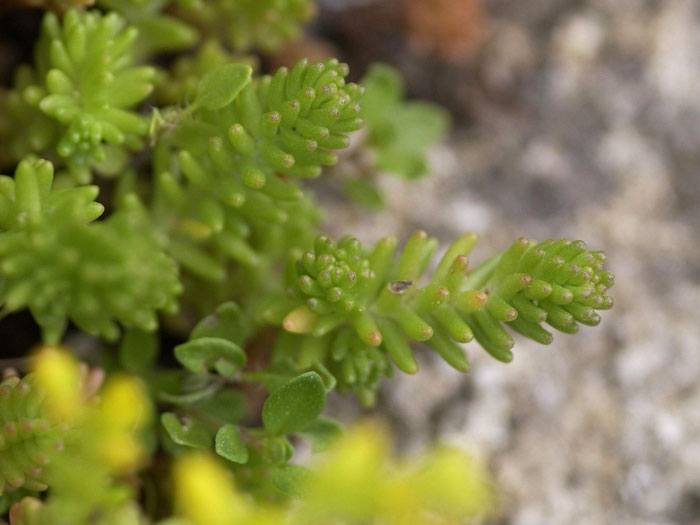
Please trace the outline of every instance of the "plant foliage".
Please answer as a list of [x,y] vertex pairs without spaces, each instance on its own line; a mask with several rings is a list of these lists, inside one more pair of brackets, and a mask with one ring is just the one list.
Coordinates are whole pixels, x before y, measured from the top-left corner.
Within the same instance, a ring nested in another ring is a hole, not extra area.
[[[465,233],[436,258],[439,241],[418,230],[400,247],[392,236],[367,247],[350,235],[333,241],[322,232],[322,209],[309,187],[345,176],[353,196],[378,204],[382,200],[374,175],[391,171],[408,181],[428,174],[427,149],[446,133],[446,112],[429,104],[406,100],[400,75],[388,66],[373,66],[360,84],[348,81],[349,67],[335,59],[260,72],[255,49],[270,53],[295,36],[315,10],[310,0],[217,1],[181,0],[97,0],[95,9],[83,10],[52,2],[57,11],[45,13],[32,64],[18,68],[12,88],[0,91],[0,164],[7,176],[0,176],[0,307],[3,314],[29,310],[41,330],[42,344],[23,365],[26,376],[9,369],[0,386],[0,508],[14,525],[190,525],[372,523],[382,524],[467,523],[494,510],[493,490],[475,459],[440,447],[417,460],[393,460],[384,430],[368,423],[344,433],[342,425],[325,414],[327,398],[347,391],[371,407],[383,379],[396,373],[418,374],[417,350],[425,346],[459,372],[469,372],[468,346],[479,346],[499,361],[513,360],[514,332],[545,345],[552,341],[551,329],[570,334],[600,322],[599,311],[611,308],[612,275],[604,269],[605,256],[577,240],[519,240],[477,265],[467,262],[477,236]],[[325,458],[300,465],[299,445]]]

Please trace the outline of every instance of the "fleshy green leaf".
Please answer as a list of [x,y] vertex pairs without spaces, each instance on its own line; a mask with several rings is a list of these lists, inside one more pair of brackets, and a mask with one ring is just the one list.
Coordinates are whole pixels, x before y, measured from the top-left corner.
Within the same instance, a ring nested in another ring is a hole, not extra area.
[[232,102],[245,86],[251,81],[252,69],[249,65],[241,64],[225,64],[214,69],[205,75],[200,82],[197,96],[194,105],[198,107],[203,107],[209,110],[216,110],[222,108]]
[[282,434],[302,431],[319,416],[325,404],[326,394],[323,382],[318,374],[314,372],[308,372],[298,376],[271,394],[265,402],[262,414],[264,427],[271,434]]
[[189,341],[180,345],[175,348],[176,358],[189,370],[196,373],[204,373],[211,367],[224,377],[231,377],[245,364],[246,356],[239,346],[227,340],[213,337],[205,337]]
[[242,440],[238,427],[232,424],[228,424],[221,427],[218,431],[215,438],[215,449],[217,454],[235,463],[245,464],[248,460],[249,456],[246,444]]

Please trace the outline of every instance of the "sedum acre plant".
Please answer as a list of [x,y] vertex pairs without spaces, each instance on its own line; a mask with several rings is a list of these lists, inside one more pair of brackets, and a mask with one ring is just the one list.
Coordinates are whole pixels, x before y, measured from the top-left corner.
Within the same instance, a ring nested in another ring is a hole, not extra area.
[[46,8],[32,63],[19,67],[11,85],[0,89],[0,187],[0,306],[4,315],[29,311],[39,329],[41,341],[5,370],[0,387],[0,512],[11,525],[435,524],[475,523],[495,512],[495,492],[482,465],[465,452],[439,446],[419,457],[394,458],[386,430],[374,421],[344,429],[324,411],[327,397],[345,392],[371,408],[383,381],[397,373],[420,374],[418,352],[432,352],[461,374],[470,371],[469,353],[478,346],[499,361],[511,362],[517,336],[547,345],[556,331],[571,334],[600,322],[600,311],[611,308],[612,275],[604,268],[605,256],[574,239],[519,240],[476,265],[467,260],[478,238],[467,232],[440,253],[438,240],[419,230],[402,243],[390,236],[368,246],[349,235],[335,240],[324,235],[322,207],[311,190],[338,176],[352,197],[374,208],[382,204],[375,177],[388,171],[409,180],[427,175],[426,149],[442,137],[448,122],[444,111],[430,104],[406,100],[401,78],[390,66],[374,65],[360,83],[349,81],[349,67],[333,58],[265,71],[257,53],[275,53],[315,13],[311,1],[100,0],[92,2],[31,2]]

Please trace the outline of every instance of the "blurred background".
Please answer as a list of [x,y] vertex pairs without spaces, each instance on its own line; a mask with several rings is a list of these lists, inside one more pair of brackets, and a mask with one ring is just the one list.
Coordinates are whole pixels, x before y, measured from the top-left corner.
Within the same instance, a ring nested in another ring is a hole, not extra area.
[[[354,77],[360,79],[371,62],[384,61],[396,66],[406,79],[409,96],[442,104],[453,116],[450,139],[430,151],[431,176],[410,182],[390,176],[380,178],[387,206],[373,214],[326,188],[330,232],[354,234],[366,242],[391,233],[404,238],[414,229],[423,228],[446,243],[465,230],[482,235],[473,258],[477,262],[522,235],[537,239],[561,236],[584,239],[593,247],[605,250],[618,283],[612,292],[617,304],[597,329],[584,329],[577,338],[560,334],[548,349],[519,338],[514,362],[505,367],[471,344],[472,373],[463,377],[427,352],[419,353],[423,372],[414,377],[395,377],[381,392],[379,408],[392,423],[401,448],[409,453],[436,439],[471,447],[488,462],[500,488],[502,509],[495,523],[506,525],[582,524],[700,524],[700,109],[700,0],[320,0],[318,17],[305,38],[268,59],[267,68],[305,57],[339,56],[350,64]],[[0,19],[0,80],[7,85],[15,63],[29,61],[40,18],[39,12]],[[24,350],[38,335],[27,315],[0,324],[0,344]],[[351,413],[360,410],[337,399],[340,409]]]
[[371,1],[324,0],[319,21],[319,34],[331,40],[357,73],[374,59],[389,62],[404,72],[412,96],[433,100],[450,109],[454,127],[449,142],[431,151],[432,176],[410,184],[388,176],[383,182],[388,203],[385,211],[373,216],[354,209],[332,214],[331,228],[370,240],[392,232],[404,237],[419,226],[446,241],[467,230],[483,235],[474,255],[476,262],[521,235],[539,239],[557,236],[580,238],[608,253],[610,267],[618,279],[613,294],[617,304],[597,329],[585,329],[576,337],[559,334],[547,349],[519,338],[513,363],[503,366],[475,347],[469,349],[474,370],[465,378],[424,351],[421,375],[397,378],[386,385],[380,401],[406,451],[436,438],[471,445],[489,461],[502,494],[502,524],[700,524],[700,134],[700,3],[696,0],[438,0]]

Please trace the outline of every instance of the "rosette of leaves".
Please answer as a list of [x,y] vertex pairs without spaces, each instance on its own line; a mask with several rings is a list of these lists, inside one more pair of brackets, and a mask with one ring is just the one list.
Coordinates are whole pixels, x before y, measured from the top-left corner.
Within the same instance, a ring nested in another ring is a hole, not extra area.
[[21,378],[13,375],[0,382],[0,458],[0,495],[22,489],[41,491],[46,489],[45,469],[52,457],[62,446],[63,433],[54,421],[44,413],[43,398],[33,383],[31,376]]
[[302,24],[310,20],[315,13],[315,3],[311,0],[196,0],[183,9],[183,14],[208,34],[213,33],[236,50],[242,51],[254,48],[269,52],[274,51],[284,43],[297,37],[301,32]]
[[177,305],[175,298],[181,289],[176,265],[160,248],[143,210],[134,196],[127,197],[122,209],[103,222],[92,222],[103,213],[103,206],[94,200],[98,192],[94,185],[63,189],[53,189],[53,166],[45,160],[27,159],[20,163],[13,178],[3,176],[0,180],[0,272],[3,280],[0,299],[6,312],[29,308],[42,329],[45,342],[59,342],[69,319],[87,333],[113,339],[119,334],[116,322],[153,331],[157,325],[156,310],[174,311]]
[[[293,296],[296,301],[303,301],[305,305],[293,311],[285,319],[284,328],[293,333],[306,323],[313,323],[318,337],[302,337],[286,334],[279,337],[275,349],[276,359],[280,360],[295,356],[293,365],[303,369],[321,366],[320,372],[332,375],[342,389],[352,387],[365,403],[371,404],[376,387],[381,378],[392,374],[393,367],[387,354],[378,348],[381,337],[379,332],[367,332],[372,322],[366,315],[366,306],[372,281],[377,277],[364,248],[355,238],[347,237],[335,242],[323,236],[316,239],[313,251],[306,251],[288,272]],[[327,353],[330,346],[329,359],[318,358]],[[343,327],[348,318],[350,323]]]
[[420,282],[438,242],[419,230],[408,241],[399,257],[395,257],[396,241],[390,238],[379,241],[372,250],[365,250],[355,239],[344,239],[337,243],[320,237],[313,251],[305,252],[288,272],[293,298],[299,304],[285,316],[282,325],[285,331],[304,335],[286,346],[285,353],[294,355],[297,366],[304,368],[318,363],[333,374],[341,387],[354,389],[366,403],[371,403],[379,375],[390,373],[389,359],[405,373],[415,373],[418,368],[409,342],[424,342],[453,367],[463,372],[469,369],[467,357],[459,344],[475,339],[496,359],[507,362],[512,359],[513,340],[505,326],[543,344],[551,343],[551,334],[542,327],[543,322],[565,333],[575,333],[579,324],[596,325],[601,320],[596,310],[609,308],[612,303],[606,292],[613,282],[612,275],[603,269],[604,254],[589,251],[581,241],[573,242],[565,239],[537,242],[520,239],[504,252],[469,272],[467,257],[477,239],[474,235],[465,235],[450,246],[426,284],[421,286]]
[[361,125],[358,101],[362,88],[344,82],[348,67],[333,59],[324,63],[312,64],[302,61],[290,70],[281,67],[274,75],[251,79],[251,67],[243,64],[226,64],[212,70],[201,80],[195,100],[183,113],[165,111],[156,126],[158,145],[155,164],[158,175],[157,201],[161,223],[169,223],[176,235],[170,244],[172,254],[189,270],[206,279],[220,281],[226,276],[220,261],[228,258],[252,268],[273,257],[257,257],[256,249],[265,250],[279,242],[297,241],[301,247],[317,219],[317,212],[300,189],[298,180],[320,176],[323,167],[338,161],[334,150],[347,146],[349,133]]
[[58,140],[60,132],[60,125],[50,117],[46,115],[39,109],[38,105],[42,97],[41,90],[36,88],[36,80],[34,71],[29,66],[21,66],[16,72],[12,89],[0,89],[0,113],[3,117],[0,121],[0,166],[13,166],[21,159],[33,152],[50,152]]
[[52,12],[45,15],[41,34],[35,52],[36,84],[22,88],[22,100],[39,109],[57,123],[60,130],[56,143],[49,149],[36,151],[52,157],[57,154],[81,182],[89,182],[91,166],[95,164],[105,173],[116,173],[125,161],[125,149],[136,150],[142,146],[142,137],[148,132],[148,121],[132,109],[152,93],[155,68],[148,66],[133,66],[132,55],[138,32],[134,27],[127,26],[123,18],[113,12],[104,15],[96,11],[83,12],[71,9],[61,20]]

